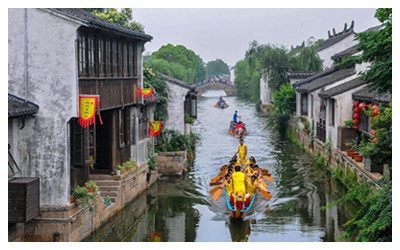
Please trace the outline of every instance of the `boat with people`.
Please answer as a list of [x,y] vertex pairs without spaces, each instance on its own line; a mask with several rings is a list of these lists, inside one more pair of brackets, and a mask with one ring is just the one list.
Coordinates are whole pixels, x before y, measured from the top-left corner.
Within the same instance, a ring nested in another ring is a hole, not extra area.
[[[251,157],[247,162],[247,156],[243,157],[239,152],[239,158],[235,155],[228,164],[226,164],[220,168],[220,173],[210,181],[210,186],[216,186],[209,191],[213,195],[212,200],[216,201],[221,194],[223,189],[227,190],[225,196],[228,212],[232,218],[239,219],[243,219],[251,211],[257,194],[257,189],[266,198],[269,200],[272,196],[267,189],[267,185],[262,179],[273,182],[274,180],[268,170],[259,168],[254,157]],[[244,145],[242,138],[241,140],[241,145]]]
[[233,135],[240,138],[248,135],[248,131],[247,131],[245,123],[241,122],[243,121],[239,121],[236,123],[233,121],[231,121],[230,126],[228,130],[228,133],[229,135]]
[[214,106],[214,107],[222,109],[228,108],[230,106],[225,102],[227,101],[223,100],[222,96],[220,96],[218,101]]

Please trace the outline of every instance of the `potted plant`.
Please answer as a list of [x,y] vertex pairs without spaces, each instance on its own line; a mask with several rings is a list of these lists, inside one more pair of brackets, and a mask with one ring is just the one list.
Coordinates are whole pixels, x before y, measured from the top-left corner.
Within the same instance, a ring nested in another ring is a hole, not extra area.
[[87,181],[85,184],[85,186],[90,193],[94,193],[96,192],[97,194],[98,190],[98,187],[96,183],[92,181]]
[[359,155],[354,155],[354,158],[353,159],[357,162],[362,162],[363,158],[363,156]]
[[76,200],[74,196],[73,195],[72,193],[70,196],[70,202],[71,204],[75,202]]
[[309,128],[310,124],[308,120],[307,120],[303,123],[304,125],[304,130],[308,135],[310,133],[310,129]]
[[97,211],[97,205],[98,207],[97,200],[98,196],[97,192],[91,193],[90,194],[88,190],[86,187],[82,187],[78,186],[74,189],[73,196],[77,201],[83,202],[84,205],[88,205],[92,207],[94,206],[95,207],[95,211]]
[[104,201],[103,201],[106,208],[111,205],[111,198],[110,200],[109,196],[105,197],[104,196]]
[[345,120],[344,122],[344,126],[347,128],[352,128],[354,125],[354,121],[352,120]]
[[118,164],[117,169],[116,171],[118,176],[122,176],[124,174],[124,170],[125,168],[123,166],[119,165]]
[[357,148],[356,143],[356,141],[354,139],[349,141],[346,144],[346,146],[350,148],[351,149],[346,151],[347,156],[350,156],[351,158],[352,154],[353,154],[357,151],[354,150]]

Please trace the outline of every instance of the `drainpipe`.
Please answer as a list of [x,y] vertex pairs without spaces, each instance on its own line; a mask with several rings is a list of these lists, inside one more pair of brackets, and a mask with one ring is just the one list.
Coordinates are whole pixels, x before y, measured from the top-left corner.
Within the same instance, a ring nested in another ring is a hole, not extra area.
[[27,103],[28,99],[28,90],[27,68],[27,56],[28,52],[27,41],[27,8],[24,8],[24,76],[25,94],[25,103]]

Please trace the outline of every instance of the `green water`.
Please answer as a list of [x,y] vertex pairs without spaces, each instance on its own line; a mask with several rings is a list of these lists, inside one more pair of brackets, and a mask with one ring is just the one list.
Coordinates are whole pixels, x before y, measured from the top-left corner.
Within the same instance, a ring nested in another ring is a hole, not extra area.
[[[198,117],[192,129],[202,137],[196,147],[196,158],[193,165],[184,176],[163,178],[142,194],[124,209],[92,234],[86,241],[149,241],[153,232],[157,232],[163,241],[188,242],[195,241],[208,242],[221,241],[296,242],[335,241],[343,232],[342,226],[353,214],[356,209],[355,205],[347,204],[333,207],[323,212],[320,208],[340,197],[346,190],[333,180],[328,174],[314,165],[312,158],[291,142],[283,138],[279,138],[275,133],[266,127],[266,119],[258,116],[255,108],[234,97],[225,97],[230,108],[222,110],[213,107],[221,91],[209,91],[198,102]],[[238,139],[227,134],[228,125],[236,109],[246,125],[249,133],[245,140],[248,147],[248,155],[255,157],[260,167],[267,168],[276,180],[267,186],[273,197],[268,201],[261,195],[257,196],[250,214],[243,220],[232,220],[228,214],[224,194],[214,203],[209,194],[209,180],[218,174],[220,166],[227,163],[237,149]]]

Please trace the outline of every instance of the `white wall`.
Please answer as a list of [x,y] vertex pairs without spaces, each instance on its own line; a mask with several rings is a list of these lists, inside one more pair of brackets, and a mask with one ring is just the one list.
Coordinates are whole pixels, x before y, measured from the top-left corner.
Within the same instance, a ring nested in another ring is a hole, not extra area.
[[[78,116],[77,99],[78,88],[76,66],[75,41],[77,37],[77,30],[79,24],[53,15],[40,9],[28,9],[28,99],[41,107],[35,118],[27,119],[27,123],[24,129],[19,130],[13,126],[15,138],[13,140],[13,153],[17,162],[22,168],[22,176],[40,177],[41,198],[40,202],[41,206],[61,206],[69,204],[70,161],[69,152],[69,130],[68,122],[70,118]],[[8,9],[8,92],[24,97],[24,9]],[[25,164],[27,156],[29,156],[29,165]]]
[[262,73],[260,77],[260,96],[261,104],[264,105],[271,105],[272,97],[271,98],[272,92],[272,91],[268,84],[268,78],[264,80],[264,73]]
[[235,79],[234,68],[230,70],[230,82],[234,82]]
[[358,43],[355,39],[354,41],[355,34],[350,34],[349,36],[331,46],[317,52],[322,61],[323,59],[323,68],[324,70],[330,68],[333,64],[333,60],[330,58],[334,55]]
[[168,129],[178,130],[179,132],[183,134],[185,133],[184,122],[184,104],[185,98],[188,92],[188,90],[189,89],[178,86],[176,84],[170,83],[167,79],[166,82],[168,85],[170,89],[170,93],[167,110],[168,108],[168,115],[167,119],[165,123],[165,128]]

